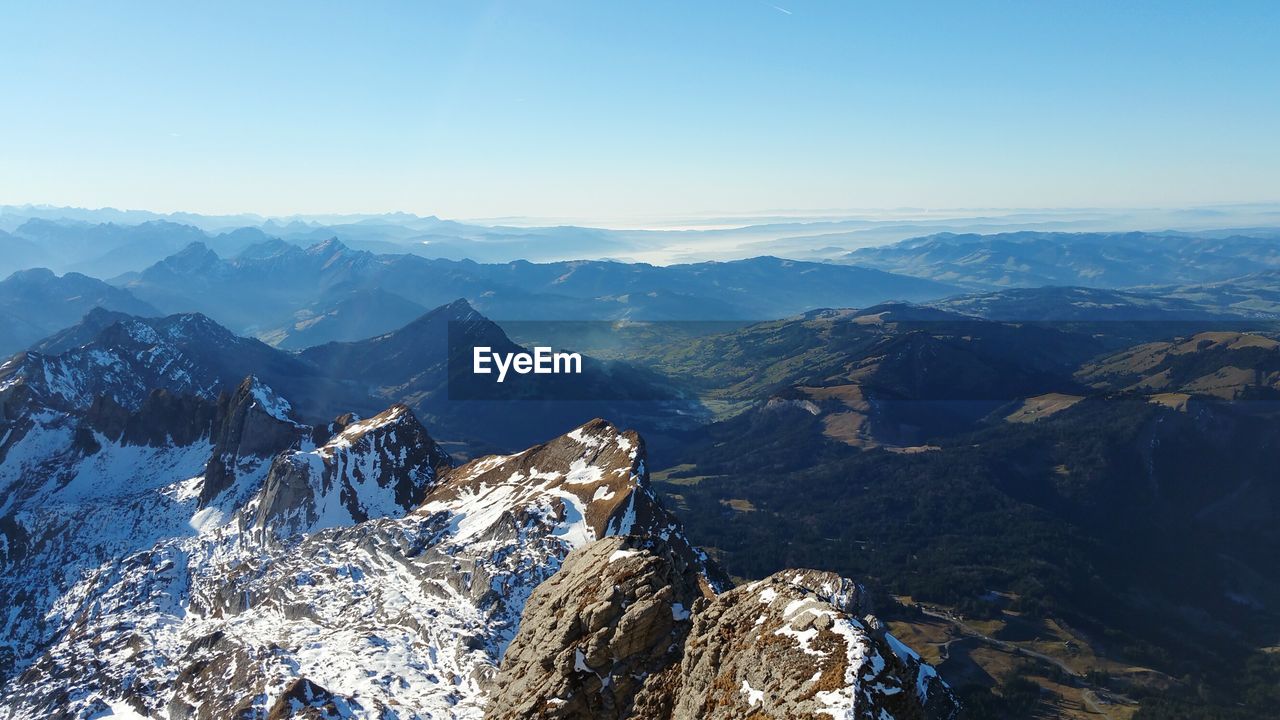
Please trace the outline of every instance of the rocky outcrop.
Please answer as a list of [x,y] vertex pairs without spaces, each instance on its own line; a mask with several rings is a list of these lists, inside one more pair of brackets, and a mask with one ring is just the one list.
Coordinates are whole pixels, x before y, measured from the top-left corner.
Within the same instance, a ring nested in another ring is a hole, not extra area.
[[220,394],[217,401],[217,419],[210,431],[214,451],[206,468],[198,500],[200,508],[207,507],[225,490],[234,485],[240,465],[245,461],[272,457],[296,445],[310,433],[310,428],[298,424],[290,417],[291,409],[288,403],[253,377],[247,377],[233,392]]
[[538,717],[616,719],[630,716],[632,703],[645,678],[678,662],[678,649],[689,627],[689,608],[710,592],[701,580],[697,562],[667,544],[634,537],[609,537],[572,553],[558,572],[537,588],[526,605],[519,632],[504,656],[497,699],[485,715],[491,720]]
[[350,422],[315,450],[288,452],[276,458],[260,494],[246,506],[245,519],[257,532],[283,537],[339,525],[359,523],[377,517],[398,516],[417,506],[442,472],[450,468],[450,460],[407,407],[399,404],[368,420]]
[[672,698],[672,718],[730,719],[756,717],[875,719],[894,718],[898,720],[948,718],[956,716],[958,704],[932,668],[886,632],[881,622],[865,613],[860,587],[832,573],[788,570],[723,594],[705,606],[697,608],[680,664],[646,688]]
[[787,571],[709,598],[687,576],[687,565],[661,543],[609,537],[572,553],[558,574],[539,586],[530,600],[518,634],[503,659],[497,689],[485,715],[488,720],[634,718],[638,720],[785,718],[936,720],[952,718],[959,712],[955,699],[930,666],[885,631],[882,623],[866,614],[861,587],[834,574],[807,570]]
[[336,720],[353,717],[360,706],[334,696],[326,689],[305,678],[301,678],[292,682],[275,704],[267,716],[267,720]]

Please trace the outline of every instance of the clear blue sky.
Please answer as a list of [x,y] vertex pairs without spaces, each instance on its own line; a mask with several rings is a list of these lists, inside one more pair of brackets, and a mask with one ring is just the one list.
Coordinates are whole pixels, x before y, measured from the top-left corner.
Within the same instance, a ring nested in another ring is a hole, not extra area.
[[790,208],[1163,206],[1280,199],[1280,2],[808,2],[527,2],[429,2],[5,3],[0,12],[0,201],[211,212],[311,213],[401,210],[461,218],[509,215],[608,217]]

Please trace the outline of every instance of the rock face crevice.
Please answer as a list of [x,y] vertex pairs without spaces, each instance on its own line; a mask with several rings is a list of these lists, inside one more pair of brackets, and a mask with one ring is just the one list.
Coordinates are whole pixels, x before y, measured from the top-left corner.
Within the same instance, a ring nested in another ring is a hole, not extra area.
[[958,703],[930,666],[890,635],[876,618],[865,614],[864,593],[857,584],[830,573],[807,570],[786,571],[715,596],[689,578],[687,563],[663,543],[644,539],[608,537],[571,553],[558,573],[540,585],[530,598],[518,633],[504,657],[486,720],[520,720],[536,718],[670,720],[772,718],[943,720],[957,715]]
[[630,716],[634,699],[646,678],[678,663],[679,650],[689,626],[689,608],[709,594],[694,560],[667,544],[637,537],[607,537],[571,554],[557,573],[537,587],[526,605],[519,632],[504,656],[496,699],[486,716],[493,719],[545,717],[617,719]]
[[207,466],[198,501],[200,507],[207,507],[225,490],[234,485],[241,460],[247,458],[269,458],[297,444],[306,434],[307,428],[294,422],[288,415],[290,409],[286,403],[253,377],[247,377],[233,392],[220,394],[217,400],[218,415],[211,432],[214,452]]

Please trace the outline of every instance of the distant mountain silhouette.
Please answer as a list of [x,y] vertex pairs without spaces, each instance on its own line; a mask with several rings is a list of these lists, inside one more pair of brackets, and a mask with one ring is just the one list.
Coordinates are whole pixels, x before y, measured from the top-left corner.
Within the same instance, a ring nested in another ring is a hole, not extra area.
[[[918,301],[941,298],[959,291],[955,286],[851,266],[801,262],[765,257],[731,262],[662,266],[601,261],[483,264],[469,261],[435,260],[407,254],[379,254],[352,249],[333,238],[304,248],[277,241],[251,246],[235,257],[222,258],[204,243],[195,243],[138,273],[118,279],[121,286],[168,312],[203,312],[238,331],[281,342],[296,333],[299,320],[329,312],[336,298],[377,291],[385,304],[394,297],[421,307],[436,307],[462,296],[489,317],[499,320],[737,320],[783,317],[818,307],[865,306],[892,299]],[[288,341],[290,347],[350,337],[342,328],[368,322],[371,336],[386,327],[375,305],[357,302],[344,308],[349,316],[344,322],[319,325],[302,340]]]
[[1280,268],[1280,232],[1265,231],[1253,234],[1210,237],[1180,233],[1094,233],[1018,232],[987,235],[943,233],[855,251],[846,256],[847,261],[868,267],[977,288],[1039,287],[1048,285],[1117,288],[1156,284],[1195,283],[1240,276],[1263,268]]
[[0,355],[7,355],[22,349],[42,338],[75,323],[93,308],[100,308],[134,315],[151,316],[162,314],[155,307],[135,297],[127,291],[112,286],[102,281],[75,272],[59,276],[47,269],[39,268],[14,273],[0,283]]

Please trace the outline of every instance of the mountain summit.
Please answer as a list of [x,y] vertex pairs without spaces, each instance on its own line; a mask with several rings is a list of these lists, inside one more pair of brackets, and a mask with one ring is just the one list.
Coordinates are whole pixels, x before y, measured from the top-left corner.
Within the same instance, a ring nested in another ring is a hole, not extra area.
[[[689,717],[689,708],[723,706],[724,682],[735,682],[732,702],[739,708],[802,708],[847,718],[917,717],[924,707],[955,707],[949,692],[918,659],[906,654],[849,600],[855,586],[832,576],[805,574],[736,590],[689,540],[650,489],[642,438],[598,419],[521,453],[477,459],[456,468],[404,405],[363,420],[346,414],[318,427],[298,423],[288,402],[253,377],[214,398],[159,389],[133,403],[24,390],[35,378],[15,373],[4,384],[0,487],[5,491],[0,614],[9,619],[0,707],[12,718],[135,716],[176,719],[242,717],[477,718],[527,704],[521,690],[549,665],[567,674],[555,687],[597,687],[611,676],[614,717]],[[727,634],[772,650],[787,674],[769,680],[748,668],[713,663]],[[592,583],[604,604],[577,607],[573,623],[561,626],[548,613],[584,600],[575,588]],[[565,701],[562,711],[530,710],[519,717],[599,718],[594,705]],[[135,367],[123,366],[118,386],[133,387]],[[757,607],[767,620],[757,629],[746,618]],[[646,673],[650,680],[623,678],[624,667]],[[591,580],[615,574],[618,591]]]

